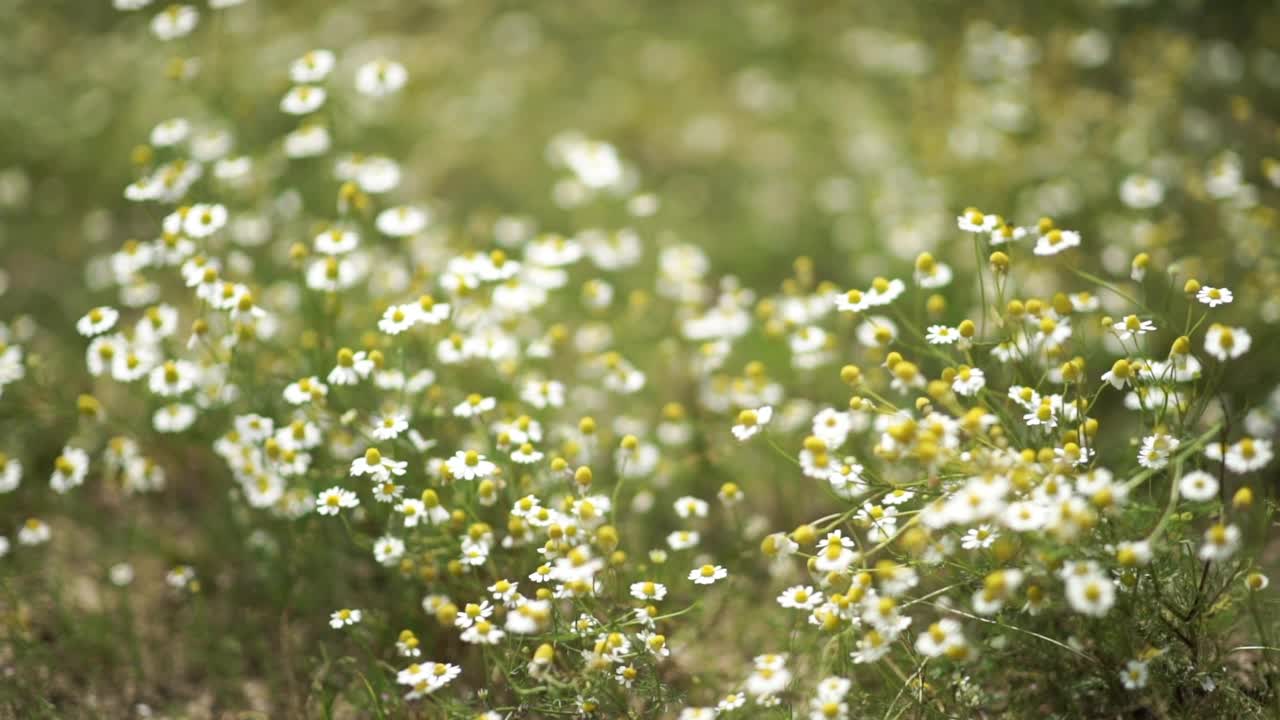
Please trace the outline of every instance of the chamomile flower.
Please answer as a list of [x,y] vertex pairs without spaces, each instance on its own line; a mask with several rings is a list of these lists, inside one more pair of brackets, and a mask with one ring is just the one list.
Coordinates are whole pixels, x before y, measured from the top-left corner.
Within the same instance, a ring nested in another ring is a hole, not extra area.
[[321,492],[317,497],[316,504],[316,512],[322,515],[337,515],[343,508],[353,508],[359,505],[359,501],[355,493],[339,487],[333,487]]
[[169,41],[189,35],[195,28],[199,20],[199,12],[195,7],[188,5],[173,4],[155,15],[152,19],[150,26],[152,33],[162,41]]
[[1212,308],[1220,305],[1232,303],[1234,297],[1232,291],[1226,288],[1217,288],[1206,286],[1202,286],[1196,295],[1196,299],[1200,302]]
[[222,204],[212,204],[198,203],[191,206],[183,216],[182,225],[183,233],[192,238],[198,239],[208,237],[224,227],[228,221],[229,215],[227,209]]
[[491,476],[497,471],[497,466],[475,451],[469,450],[467,451],[458,451],[446,461],[446,466],[453,477],[462,480],[482,480]]
[[744,442],[760,432],[773,419],[773,408],[766,405],[753,410],[749,409],[741,411],[738,416],[738,421],[731,429],[732,434],[740,441]]
[[656,583],[651,581],[643,581],[630,584],[630,593],[633,598],[643,601],[660,601],[665,598],[667,591],[666,586],[660,583]]
[[511,458],[513,462],[525,465],[536,463],[543,459],[544,454],[536,449],[531,443],[522,443],[518,448],[511,453]]
[[496,407],[496,399],[491,397],[486,397],[473,393],[460,403],[453,408],[453,414],[455,417],[466,418],[476,417],[492,410]]
[[1218,496],[1219,483],[1213,475],[1201,470],[1196,470],[1184,474],[1179,482],[1179,492],[1181,496],[1194,502],[1202,502],[1214,499]]
[[396,93],[403,88],[408,78],[408,73],[404,66],[399,63],[384,59],[379,59],[361,65],[357,70],[355,78],[356,90],[362,94],[373,97],[382,97]]
[[462,633],[461,640],[470,644],[495,645],[501,641],[506,634],[503,630],[498,628],[487,620],[479,620]]
[[421,232],[426,228],[429,217],[427,211],[415,206],[403,205],[384,210],[377,215],[375,225],[380,232],[391,237],[409,237]]
[[1145,688],[1148,682],[1149,674],[1149,670],[1148,663],[1138,660],[1131,660],[1126,663],[1125,668],[1119,673],[1122,683],[1126,689],[1135,690]]
[[119,317],[119,312],[111,307],[103,306],[94,308],[79,319],[76,324],[77,331],[83,336],[92,337],[108,331],[115,325]]
[[1201,560],[1210,561],[1220,561],[1231,557],[1240,547],[1242,536],[1240,529],[1235,525],[1226,525],[1219,523],[1207,529],[1204,535],[1204,541],[1201,546],[1198,554]]
[[327,92],[321,87],[310,85],[299,85],[290,89],[281,99],[280,108],[282,112],[292,115],[305,115],[316,111],[323,105],[327,97]]
[[973,233],[989,233],[1001,224],[1001,218],[996,215],[983,213],[975,208],[967,208],[962,215],[957,216],[957,227],[963,231]]
[[1262,469],[1268,465],[1273,458],[1272,444],[1270,440],[1245,437],[1228,447],[1226,452],[1222,459],[1228,470],[1238,474],[1242,474]]
[[353,477],[359,477],[367,475],[374,481],[385,481],[394,476],[401,476],[405,474],[407,466],[407,461],[398,461],[388,456],[383,456],[377,448],[369,448],[364,454],[354,459],[350,464],[349,474]]
[[688,578],[696,584],[703,585],[710,585],[728,576],[727,570],[720,566],[707,564],[693,570],[689,573]]
[[334,256],[346,254],[356,250],[360,243],[360,236],[356,231],[346,228],[334,227],[318,234],[314,239],[313,246],[316,251],[324,255]]
[[331,628],[336,629],[341,629],[352,626],[361,622],[362,618],[362,612],[358,609],[354,609],[342,608],[331,613],[329,623]]
[[779,605],[785,608],[809,611],[817,607],[823,603],[824,597],[822,593],[814,590],[813,586],[797,585],[784,590],[778,597],[777,601]]
[[958,395],[969,397],[976,395],[985,387],[985,375],[981,369],[962,366],[956,373],[951,389]]
[[1206,332],[1205,339],[1205,352],[1222,362],[1240,357],[1250,350],[1252,338],[1248,331],[1241,327],[1230,327],[1215,323],[1210,326]]
[[1111,579],[1097,572],[1071,573],[1066,578],[1066,597],[1073,610],[1082,614],[1097,617],[1105,616],[1115,603],[1115,585]]
[[288,385],[283,392],[284,399],[292,405],[301,405],[326,397],[329,388],[317,378],[312,376],[300,379]]
[[12,492],[17,489],[20,484],[23,472],[23,467],[20,461],[0,451],[0,494]]
[[1121,184],[1119,192],[1120,198],[1124,204],[1131,208],[1138,209],[1146,209],[1154,207],[1160,204],[1164,197],[1164,187],[1160,181],[1145,175],[1134,174],[1126,177]]
[[1155,470],[1165,467],[1168,463],[1170,455],[1176,450],[1180,443],[1178,439],[1167,434],[1158,432],[1143,439],[1138,455],[1138,463],[1145,468]]
[[325,49],[317,49],[308,52],[290,63],[289,72],[291,80],[296,83],[315,83],[324,80],[336,65],[336,57],[333,52]]
[[1156,327],[1153,321],[1149,320],[1144,320],[1135,315],[1128,315],[1121,320],[1114,323],[1112,327],[1118,338],[1123,341],[1155,331]]
[[87,452],[79,448],[66,446],[55,460],[53,472],[50,479],[50,486],[56,493],[63,494],[83,483],[89,468],[89,456]]
[[19,529],[17,535],[18,544],[26,546],[35,546],[48,542],[51,537],[51,530],[50,526],[41,520],[34,518],[28,518]]
[[392,412],[374,417],[371,424],[371,433],[375,439],[384,441],[395,439],[408,428],[408,416],[403,413]]
[[709,504],[703,500],[688,496],[684,496],[675,501],[674,508],[677,515],[683,519],[687,519],[691,517],[704,518],[707,516],[709,509]]
[[843,293],[836,293],[831,296],[836,309],[841,312],[858,313],[863,311],[871,306],[867,296],[861,290],[853,289]]
[[966,532],[961,541],[961,546],[965,549],[969,550],[984,549],[990,547],[1000,534],[991,525],[983,524]]
[[966,642],[959,622],[950,618],[944,618],[932,624],[923,632],[917,636],[915,646],[917,652],[926,657],[940,657],[956,651],[953,649],[966,647]]
[[991,245],[996,246],[1023,239],[1028,233],[1027,229],[1019,226],[1011,226],[1006,223],[1002,223],[992,230],[989,236]]
[[958,329],[952,327],[941,325],[932,325],[927,328],[926,341],[931,344],[952,344],[962,339]]
[[337,352],[337,363],[327,377],[327,382],[334,385],[353,385],[366,378],[373,372],[375,364],[364,351],[353,352],[345,347]]
[[1078,232],[1053,228],[1039,236],[1033,250],[1034,254],[1040,256],[1050,256],[1058,254],[1072,248],[1080,246],[1082,238]]

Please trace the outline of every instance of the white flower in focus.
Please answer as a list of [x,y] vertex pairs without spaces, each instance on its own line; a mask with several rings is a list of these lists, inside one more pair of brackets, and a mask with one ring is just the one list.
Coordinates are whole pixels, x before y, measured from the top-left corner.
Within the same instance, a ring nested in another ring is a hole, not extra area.
[[707,564],[693,570],[689,573],[688,578],[696,584],[703,585],[710,585],[728,576],[727,570],[720,566]]
[[961,215],[957,217],[957,227],[963,231],[973,233],[991,233],[1001,222],[999,215],[985,214],[975,208],[969,208]]
[[932,325],[927,328],[926,341],[931,344],[953,344],[962,338],[958,329],[942,325]]
[[1203,304],[1213,307],[1231,303],[1234,298],[1232,291],[1226,288],[1217,288],[1206,286],[1202,286],[1196,295],[1196,299]]
[[487,460],[484,456],[473,450],[457,451],[453,457],[446,461],[445,465],[452,476],[460,480],[482,480],[491,476],[497,471],[497,465]]
[[1122,341],[1148,333],[1156,330],[1155,324],[1150,320],[1144,320],[1135,315],[1129,315],[1121,320],[1116,322],[1112,325],[1112,329],[1117,333],[1118,338]]

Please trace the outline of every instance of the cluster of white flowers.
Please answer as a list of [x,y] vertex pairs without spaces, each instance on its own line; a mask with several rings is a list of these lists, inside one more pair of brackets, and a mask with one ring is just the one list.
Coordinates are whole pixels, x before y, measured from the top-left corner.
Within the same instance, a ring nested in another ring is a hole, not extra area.
[[[1089,659],[1111,684],[1137,693],[1159,681],[1161,651],[1133,647],[1170,639],[1200,651],[1174,620],[1196,623],[1219,596],[1256,593],[1269,586],[1257,563],[1272,512],[1263,494],[1280,425],[1280,392],[1265,400],[1227,394],[1233,375],[1267,348],[1267,336],[1245,311],[1257,289],[1230,274],[1231,264],[1180,263],[1164,246],[1169,228],[1145,227],[1141,253],[1104,249],[1113,234],[1080,214],[1077,190],[1041,184],[1006,217],[934,198],[877,199],[896,261],[846,268],[800,257],[776,292],[717,275],[711,254],[665,225],[664,198],[648,188],[629,145],[564,131],[546,144],[553,177],[544,190],[571,227],[549,229],[523,215],[459,217],[446,187],[409,178],[419,159],[369,152],[384,147],[339,123],[393,112],[412,77],[393,59],[317,48],[278,68],[268,106],[289,118],[269,154],[199,112],[155,117],[122,197],[155,213],[144,240],[128,240],[97,262],[91,306],[64,333],[75,339],[80,426],[54,439],[57,455],[0,457],[0,495],[21,488],[26,472],[49,473],[49,492],[70,502],[98,480],[127,494],[158,492],[189,479],[169,462],[165,442],[187,442],[203,482],[222,483],[237,505],[237,522],[330,535],[359,549],[360,579],[378,572],[380,606],[346,598],[327,618],[335,642],[371,642],[387,689],[380,697],[453,717],[620,716],[725,646],[747,659],[756,651],[736,645],[701,648],[714,610],[786,639],[786,653],[756,655],[732,687],[679,707],[678,718],[789,716],[844,720],[866,709],[862,676],[929,710],[981,654],[1039,644]],[[1127,214],[1161,213],[1183,189],[1215,204],[1244,226],[1256,193],[1242,159],[1228,153],[1184,189],[1162,165],[1107,183]],[[965,35],[968,72],[1015,97],[1045,50],[1024,35],[981,27]],[[889,34],[851,33],[851,58],[871,70],[916,76],[930,65],[929,49]],[[0,399],[29,382],[35,331],[18,322],[0,325]],[[163,42],[180,40],[201,28],[205,6],[170,5],[151,16],[150,31]],[[744,72],[735,91],[765,118],[791,97],[767,73]],[[947,140],[953,154],[967,159],[990,157],[991,127],[957,126]],[[1027,124],[1023,101],[999,96],[982,116],[1012,134]],[[52,527],[38,517],[15,528],[19,557],[50,541]],[[178,565],[165,576],[173,595],[201,590],[195,568]],[[690,129],[689,143],[712,148],[727,131],[714,118]],[[1068,53],[1080,68],[1110,51],[1078,36]],[[308,176],[307,193],[288,186],[264,203],[256,193],[295,174]],[[848,206],[844,183],[825,184],[820,205]],[[134,582],[133,565],[118,563],[109,572],[121,589]],[[397,616],[404,595],[423,596],[412,616]],[[893,61],[866,58],[865,44],[893,51]],[[123,12],[146,9],[150,0],[114,0]],[[1098,622],[1126,634],[1122,654]],[[1165,593],[1166,575],[1190,578],[1176,593]],[[854,143],[849,156],[873,160],[877,152]],[[1268,183],[1280,186],[1280,164],[1266,166]],[[917,203],[932,221],[908,222]]]

